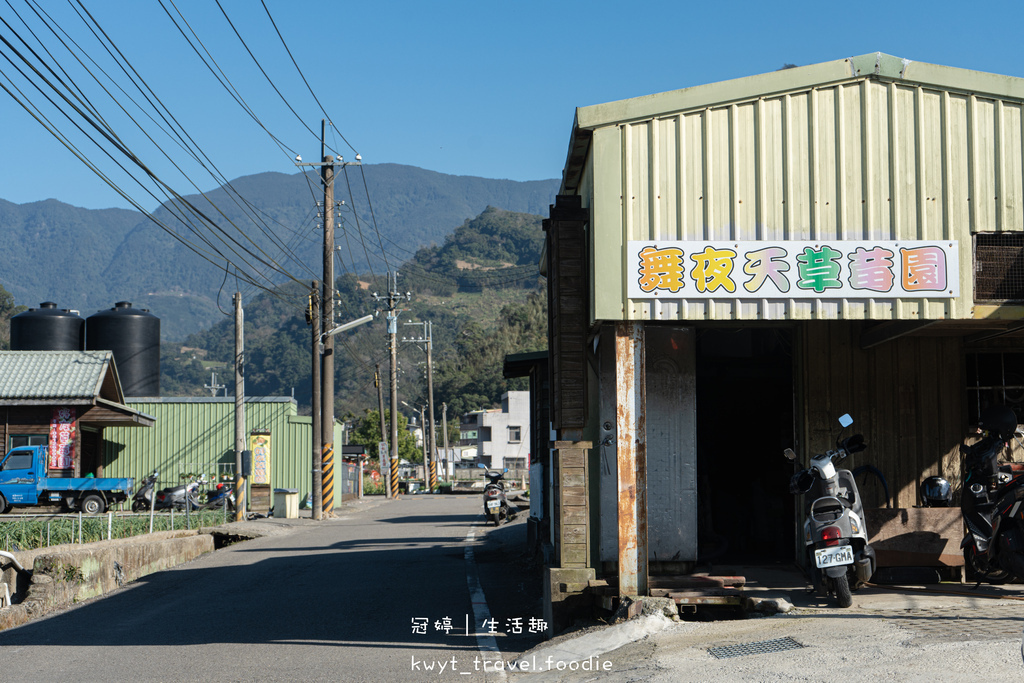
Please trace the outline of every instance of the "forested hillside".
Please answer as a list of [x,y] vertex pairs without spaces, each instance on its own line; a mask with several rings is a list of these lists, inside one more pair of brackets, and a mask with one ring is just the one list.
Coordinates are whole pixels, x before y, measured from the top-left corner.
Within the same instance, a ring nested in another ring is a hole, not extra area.
[[[20,305],[36,306],[43,301],[55,301],[60,308],[79,309],[85,316],[125,299],[160,316],[163,339],[178,340],[217,323],[230,301],[230,287],[223,289],[224,267],[239,269],[267,288],[281,285],[290,280],[305,282],[318,277],[322,239],[317,198],[322,199],[318,176],[303,174],[264,173],[236,179],[228,186],[166,204],[152,212],[158,224],[134,210],[84,210],[51,200],[18,206],[0,199],[0,244],[6,257],[0,268],[0,282]],[[346,167],[336,178],[338,273],[382,273],[401,264],[422,247],[441,244],[454,228],[491,206],[531,214],[545,214],[559,183],[554,180],[520,182],[448,175],[397,164]],[[443,264],[426,264],[425,269],[442,268]]]
[[[440,246],[420,249],[411,260],[399,266],[399,289],[414,292],[400,317],[399,337],[417,337],[420,329],[405,325],[409,322],[433,322],[435,404],[448,403],[451,415],[496,405],[507,388],[525,388],[522,380],[506,381],[501,374],[504,355],[546,348],[546,295],[537,271],[542,237],[540,216],[510,212],[488,207],[483,213],[459,226]],[[246,394],[253,395],[295,395],[303,412],[308,412],[311,374],[311,330],[304,317],[308,288],[292,282],[245,302]],[[378,363],[385,383],[389,373],[384,316],[371,323],[336,337],[336,415],[358,415],[377,406],[374,372]],[[161,390],[164,395],[209,395],[202,386],[210,382],[211,363],[229,367],[234,341],[233,319],[225,315],[211,329],[190,335],[183,344],[165,344],[162,365]],[[339,323],[374,312],[372,293],[387,291],[383,276],[345,274],[337,280],[338,302],[335,314]],[[425,402],[425,355],[419,345],[400,344],[400,398],[415,407]],[[224,370],[216,380],[233,392],[233,377]]]

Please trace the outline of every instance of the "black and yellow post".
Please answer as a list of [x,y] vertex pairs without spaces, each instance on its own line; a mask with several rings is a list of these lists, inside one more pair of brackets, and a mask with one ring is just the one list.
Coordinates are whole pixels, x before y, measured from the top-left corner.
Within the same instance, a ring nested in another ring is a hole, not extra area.
[[322,476],[322,508],[324,516],[331,516],[334,506],[333,477],[333,444],[324,444],[322,452],[321,462]]
[[392,457],[390,465],[390,480],[392,497],[397,497],[399,494],[399,488],[398,484],[399,476],[399,463],[398,458]]
[[436,451],[432,458],[431,456],[429,467],[429,481],[428,490],[432,492],[437,488],[437,479],[436,456]]

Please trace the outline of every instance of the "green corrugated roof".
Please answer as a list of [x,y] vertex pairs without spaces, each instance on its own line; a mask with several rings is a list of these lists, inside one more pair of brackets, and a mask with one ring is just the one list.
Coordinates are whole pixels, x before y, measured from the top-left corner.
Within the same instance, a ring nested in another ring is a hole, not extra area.
[[108,351],[0,351],[0,399],[87,399],[91,401],[100,395],[103,382],[113,363],[112,353]]

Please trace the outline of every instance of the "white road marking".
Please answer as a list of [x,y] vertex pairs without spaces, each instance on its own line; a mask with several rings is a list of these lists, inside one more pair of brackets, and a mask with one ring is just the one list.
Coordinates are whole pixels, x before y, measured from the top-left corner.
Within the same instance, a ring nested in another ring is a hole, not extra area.
[[482,625],[490,622],[491,616],[480,581],[472,544],[475,540],[476,528],[471,528],[466,537],[465,557],[467,576],[467,580],[473,612],[474,622],[474,630],[477,641],[478,647],[481,652],[485,670],[489,673],[496,673],[501,681],[506,679],[501,654],[498,648],[495,636],[483,629]]

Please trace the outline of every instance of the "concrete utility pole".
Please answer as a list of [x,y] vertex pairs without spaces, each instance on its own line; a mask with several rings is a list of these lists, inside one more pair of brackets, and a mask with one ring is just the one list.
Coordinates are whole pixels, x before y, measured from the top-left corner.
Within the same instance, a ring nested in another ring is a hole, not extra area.
[[205,389],[211,390],[211,396],[216,397],[218,392],[222,389],[226,389],[225,385],[216,383],[216,373],[211,373],[211,384],[207,385],[203,385]]
[[321,326],[319,308],[319,283],[314,281],[311,288],[309,310],[309,321],[312,327],[312,385],[311,398],[312,432],[312,506],[311,516],[315,520],[320,520],[322,507],[321,432],[321,361],[320,346]]
[[449,449],[447,425],[446,415],[447,409],[447,405],[443,401],[442,406],[442,426],[444,453],[442,460],[444,481],[448,481],[448,463],[451,459]]
[[429,453],[429,467],[427,460],[424,461],[426,486],[431,492],[437,485],[437,447],[436,443],[432,373],[432,322],[428,321],[420,323],[414,323],[410,321],[406,325],[422,326],[422,336],[418,339],[403,338],[403,341],[419,344],[423,344],[427,357],[427,370],[429,421],[429,439],[425,422],[423,428],[423,437]]
[[334,502],[333,486],[334,434],[334,347],[332,335],[327,332],[335,327],[333,306],[334,298],[334,171],[336,165],[344,166],[361,164],[361,155],[357,154],[355,162],[345,162],[342,156],[334,157],[326,154],[326,119],[322,123],[321,146],[321,163],[302,163],[300,155],[296,157],[296,166],[316,166],[320,168],[324,196],[323,209],[323,275],[322,312],[319,332],[319,341],[322,345],[320,407],[321,416],[320,435],[321,446],[319,471],[321,480],[319,505],[314,501],[314,518],[320,519],[325,508],[327,516],[331,516]]
[[[332,517],[334,504],[333,488],[334,484],[333,464],[334,452],[334,343],[332,335],[323,339],[322,389],[321,393],[322,409],[321,426],[322,432],[321,451],[322,486],[321,499],[322,516]],[[321,177],[324,191],[323,236],[323,312],[321,326],[324,334],[334,326],[334,193],[334,158],[326,155],[325,134],[326,121],[322,121],[322,154]]]
[[377,389],[379,405],[380,431],[381,437],[378,450],[379,466],[380,473],[385,484],[386,497],[391,499],[390,478],[390,469],[387,465],[385,455],[387,451],[387,432],[385,423],[383,393],[380,378],[380,365],[376,363],[375,370],[375,385]]
[[422,441],[422,451],[424,467],[424,474],[425,484],[430,491],[429,482],[428,459],[427,451],[428,447],[428,439],[425,426],[424,415],[424,410],[425,406],[421,406],[419,410],[420,416],[420,422]]
[[246,479],[243,472],[243,459],[242,452],[246,450],[245,443],[244,379],[244,318],[241,293],[237,291],[233,298],[235,309],[235,425],[235,460],[236,470],[235,493],[236,498],[235,521],[243,521],[245,517],[246,503]]
[[387,306],[388,335],[391,365],[390,374],[390,399],[391,437],[390,492],[392,497],[398,496],[398,478],[399,456],[398,452],[397,385],[397,317],[398,313],[397,304],[401,299],[408,300],[412,297],[408,292],[403,295],[397,292],[397,270],[393,275],[388,273],[388,290],[387,295],[382,297],[374,293],[374,298],[379,301],[384,300]]

